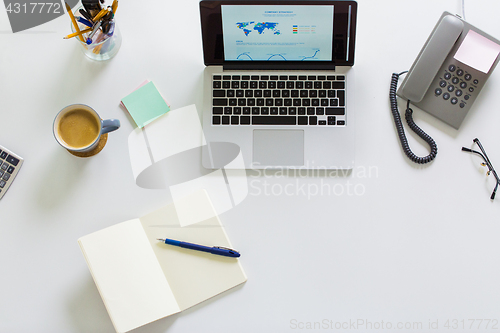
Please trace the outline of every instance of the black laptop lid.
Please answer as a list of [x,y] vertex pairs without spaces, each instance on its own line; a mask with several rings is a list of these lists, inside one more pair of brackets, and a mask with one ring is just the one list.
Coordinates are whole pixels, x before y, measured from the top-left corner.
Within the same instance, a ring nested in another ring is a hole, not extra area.
[[357,3],[352,1],[321,0],[317,1],[287,0],[270,1],[232,0],[201,0],[200,5],[204,58],[205,65],[222,65],[229,69],[333,69],[337,66],[352,66],[354,61]]

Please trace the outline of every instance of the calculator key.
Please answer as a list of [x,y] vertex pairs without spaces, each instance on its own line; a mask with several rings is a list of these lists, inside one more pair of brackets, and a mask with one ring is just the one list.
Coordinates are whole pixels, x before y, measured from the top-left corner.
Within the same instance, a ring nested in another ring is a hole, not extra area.
[[11,174],[14,172],[15,168],[13,166],[9,166],[8,170],[6,171]]
[[2,178],[3,180],[8,181],[10,177],[10,174],[9,173],[5,173]]
[[0,180],[0,188],[4,188],[6,184],[7,183],[3,180]]
[[8,153],[4,151],[3,150],[0,154],[0,159],[5,159],[8,155]]
[[4,162],[0,167],[1,169],[5,171],[6,170],[7,170],[9,165],[8,164]]

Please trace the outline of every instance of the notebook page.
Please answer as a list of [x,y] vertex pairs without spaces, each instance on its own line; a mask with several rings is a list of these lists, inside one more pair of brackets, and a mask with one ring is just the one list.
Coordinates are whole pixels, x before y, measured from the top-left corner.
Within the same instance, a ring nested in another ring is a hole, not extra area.
[[141,218],[141,223],[181,310],[186,309],[221,293],[242,283],[247,279],[238,259],[225,257],[164,244],[155,239],[160,238],[169,238],[202,245],[232,247],[219,219],[216,214],[205,191],[200,190],[187,197],[177,201],[177,206],[184,210],[188,206],[197,214],[178,214],[187,218],[195,218],[199,216],[215,216],[204,221],[192,224],[191,221],[183,221],[189,226],[181,227],[178,218],[174,204],[169,205]]
[[83,237],[78,240],[80,246],[99,291],[115,328],[117,332],[125,332],[180,311],[175,299],[148,241],[139,220],[135,219],[115,225]]

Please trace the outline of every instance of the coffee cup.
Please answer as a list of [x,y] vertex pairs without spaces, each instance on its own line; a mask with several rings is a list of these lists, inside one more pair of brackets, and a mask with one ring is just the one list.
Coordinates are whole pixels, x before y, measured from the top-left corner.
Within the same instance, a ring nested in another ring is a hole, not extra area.
[[92,151],[97,146],[102,135],[120,128],[120,121],[116,119],[110,119],[102,120],[96,111],[87,105],[81,104],[74,104],[65,107],[56,115],[53,125],[53,129],[54,137],[61,146],[72,152],[80,153]]

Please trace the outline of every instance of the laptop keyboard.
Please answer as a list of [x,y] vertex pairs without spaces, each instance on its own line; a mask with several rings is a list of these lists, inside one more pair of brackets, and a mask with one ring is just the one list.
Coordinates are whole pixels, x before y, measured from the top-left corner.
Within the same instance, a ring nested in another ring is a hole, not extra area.
[[253,125],[285,125],[346,126],[345,97],[345,75],[337,75],[232,75],[214,74],[212,89],[212,125],[228,126]]

